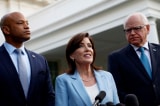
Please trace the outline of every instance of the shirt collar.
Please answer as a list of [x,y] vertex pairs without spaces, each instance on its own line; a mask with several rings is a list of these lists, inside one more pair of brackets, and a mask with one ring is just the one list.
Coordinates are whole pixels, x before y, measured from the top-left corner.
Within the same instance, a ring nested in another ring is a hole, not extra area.
[[[146,42],[142,47],[146,48],[145,49],[145,50],[149,50],[148,42]],[[136,52],[139,47],[136,46],[131,44],[131,45],[134,49]]]
[[[16,49],[18,48],[16,48],[12,45],[6,42],[4,42],[4,46],[9,54],[11,55],[14,51]],[[24,45],[23,45],[18,49],[21,49],[24,54],[26,53],[25,50]]]

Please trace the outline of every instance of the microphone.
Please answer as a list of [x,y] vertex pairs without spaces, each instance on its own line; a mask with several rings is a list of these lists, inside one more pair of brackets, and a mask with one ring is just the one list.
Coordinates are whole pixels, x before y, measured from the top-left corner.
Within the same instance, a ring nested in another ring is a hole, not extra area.
[[132,94],[129,94],[125,96],[125,106],[139,106],[139,103],[137,98],[136,95]]
[[122,103],[119,103],[115,105],[112,103],[114,102],[108,102],[105,104],[100,104],[100,106],[124,106],[126,105]]
[[116,106],[112,103],[114,102],[108,102],[107,101],[106,106]]
[[119,103],[115,105],[112,103],[114,102],[108,102],[105,104],[100,104],[100,106],[124,106],[126,105],[122,103]]
[[98,106],[108,106],[105,104],[101,104]]
[[126,106],[124,104],[120,103],[119,103],[114,106]]
[[106,92],[104,91],[100,91],[100,93],[95,97],[95,101],[93,105],[94,106],[99,106],[99,103],[103,100],[106,95]]

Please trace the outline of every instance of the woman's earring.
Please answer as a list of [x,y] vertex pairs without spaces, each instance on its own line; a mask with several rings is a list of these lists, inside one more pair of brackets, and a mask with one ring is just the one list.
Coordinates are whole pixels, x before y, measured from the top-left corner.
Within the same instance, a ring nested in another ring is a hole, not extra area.
[[70,56],[70,58],[74,63],[75,61],[74,57]]
[[74,63],[75,61],[75,60],[72,56],[71,59]]
[[75,60],[76,59],[72,58],[72,61],[75,62]]

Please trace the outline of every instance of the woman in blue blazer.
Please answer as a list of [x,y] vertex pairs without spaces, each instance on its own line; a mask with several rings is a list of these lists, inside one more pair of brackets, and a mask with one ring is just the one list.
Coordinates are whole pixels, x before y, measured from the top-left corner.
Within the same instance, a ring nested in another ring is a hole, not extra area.
[[109,72],[101,70],[100,71],[100,67],[96,67],[94,64],[96,54],[94,44],[92,39],[89,35],[88,33],[80,33],[72,37],[68,43],[66,50],[66,57],[68,64],[69,68],[65,74],[60,75],[56,78],[55,95],[56,93],[55,106],[91,106],[94,104],[95,98],[99,93],[100,91],[104,91],[106,92],[106,96],[104,98],[101,102],[101,104],[105,104],[108,102],[113,102],[114,105],[119,103],[119,98],[118,98],[116,86],[114,80],[112,76]]

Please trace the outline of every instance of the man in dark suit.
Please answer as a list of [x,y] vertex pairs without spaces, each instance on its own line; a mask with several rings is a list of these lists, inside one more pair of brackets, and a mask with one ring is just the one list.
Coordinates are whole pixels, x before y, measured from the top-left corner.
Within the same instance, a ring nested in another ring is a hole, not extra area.
[[[13,12],[7,14],[2,17],[1,21],[0,26],[5,38],[5,40],[4,44],[0,47],[0,86],[1,84],[0,91],[0,106],[54,106],[54,93],[52,83],[51,81],[49,68],[47,62],[44,57],[26,49],[23,43],[28,40],[30,39],[30,32],[28,24],[28,22],[25,17],[21,13],[17,12]],[[25,78],[27,78],[27,87],[23,87],[23,82],[21,82],[19,66],[22,63],[18,63],[17,60],[18,56],[15,51],[17,48],[22,50],[23,54],[22,57],[25,61],[25,66],[22,68],[26,71]],[[26,90],[26,94],[24,93]]]
[[[119,50],[112,52],[108,57],[108,70],[112,73],[114,78],[116,82],[117,87],[119,96],[121,102],[125,103],[125,96],[128,94],[135,94],[137,97],[140,104],[140,106],[156,106],[160,104],[160,46],[157,44],[150,43],[147,41],[147,37],[150,31],[150,26],[146,16],[141,13],[134,13],[130,15],[129,15],[125,21],[124,24],[124,29],[126,36],[126,38],[129,44],[125,47]],[[141,53],[139,49],[141,47],[145,48],[144,49],[144,53],[147,58],[148,59],[144,61],[146,62],[147,60],[149,64],[147,66],[150,68],[145,68],[145,67],[141,61]],[[150,69],[149,73],[148,75],[147,70]]]

